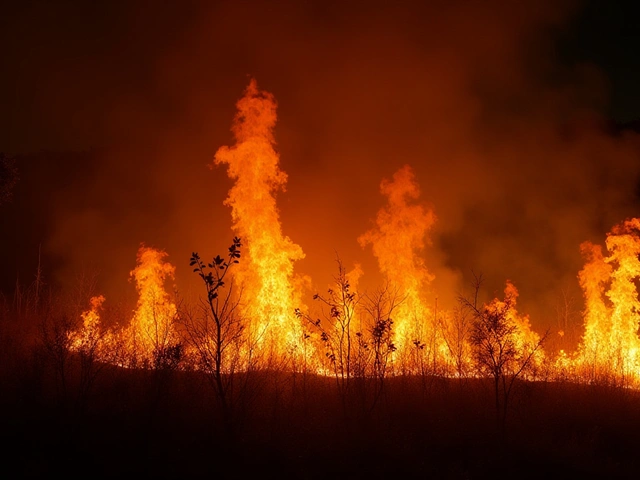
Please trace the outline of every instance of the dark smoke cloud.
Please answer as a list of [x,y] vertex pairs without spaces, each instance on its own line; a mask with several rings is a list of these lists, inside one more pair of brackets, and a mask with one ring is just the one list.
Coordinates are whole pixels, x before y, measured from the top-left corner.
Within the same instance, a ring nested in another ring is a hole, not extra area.
[[[207,169],[218,147],[233,144],[230,129],[236,102],[252,77],[279,102],[276,135],[283,169],[289,177],[286,191],[278,196],[284,232],[307,253],[295,268],[312,276],[317,290],[323,291],[334,273],[337,253],[347,266],[360,262],[364,270],[363,285],[373,285],[380,279],[373,254],[356,243],[385,202],[378,185],[406,163],[412,166],[422,193],[420,200],[433,207],[438,220],[423,256],[436,278],[431,295],[450,307],[473,270],[486,276],[487,295],[499,294],[508,278],[520,289],[519,311],[531,313],[533,326],[554,325],[554,304],[563,288],[580,297],[576,276],[582,265],[578,244],[587,239],[600,244],[612,225],[638,212],[638,137],[610,131],[605,113],[610,95],[606,75],[594,65],[562,63],[556,52],[557,40],[580,10],[580,4],[547,1],[431,2],[131,2],[26,2],[9,9],[0,26],[0,46],[8,73],[1,81],[0,151],[22,155],[22,179],[47,163],[47,151],[72,152],[81,175],[56,170],[19,196],[12,207],[19,210],[21,199],[35,194],[47,206],[31,215],[47,216],[39,235],[55,269],[50,276],[68,284],[78,269],[90,265],[101,272],[107,299],[133,286],[126,281],[141,242],[167,250],[181,287],[193,279],[186,262],[194,249],[206,256],[224,252],[232,237],[230,211],[222,203],[231,185],[223,168]],[[9,232],[33,220],[4,212]]]

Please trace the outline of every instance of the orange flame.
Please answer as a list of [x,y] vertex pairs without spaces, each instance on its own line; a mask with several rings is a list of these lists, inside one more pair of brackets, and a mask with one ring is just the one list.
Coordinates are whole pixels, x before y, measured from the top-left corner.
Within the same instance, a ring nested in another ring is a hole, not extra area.
[[106,298],[103,295],[95,296],[90,299],[91,310],[84,311],[81,316],[83,322],[78,331],[70,332],[71,350],[76,351],[80,351],[93,350],[98,344],[101,338],[101,324],[99,311]]
[[[287,175],[280,169],[273,131],[277,120],[275,99],[272,94],[258,89],[256,81],[252,79],[238,103],[232,129],[236,145],[220,147],[211,166],[226,164],[228,176],[235,181],[224,204],[231,207],[233,229],[246,247],[241,261],[232,274],[242,289],[242,322],[250,345],[257,344],[279,357],[295,352],[320,373],[328,373],[313,347],[309,348],[296,309],[302,306],[301,279],[294,274],[294,262],[305,257],[301,248],[282,233],[275,194],[286,189]],[[420,255],[437,218],[432,210],[419,202],[420,190],[410,166],[406,165],[380,183],[380,190],[388,202],[376,215],[374,227],[359,237],[358,242],[363,248],[370,245],[392,296],[389,312],[393,322],[391,350],[400,362],[388,368],[394,373],[423,367],[426,358],[445,375],[454,365],[459,376],[469,371],[473,358],[468,321],[460,312],[440,312],[428,306],[427,297],[433,277]],[[586,263],[577,276],[585,297],[584,332],[575,354],[569,355],[561,351],[552,373],[574,372],[579,380],[615,376],[638,384],[640,378],[640,303],[637,286],[640,279],[640,219],[634,218],[615,226],[606,238],[606,249],[586,241],[580,248]],[[91,298],[91,309],[82,313],[82,327],[68,336],[72,350],[97,354],[101,359],[126,366],[147,365],[166,349],[181,342],[175,327],[177,309],[164,287],[166,282],[175,278],[175,267],[166,261],[167,253],[141,245],[137,254],[137,266],[130,273],[139,294],[137,306],[129,325],[117,333],[101,331],[100,310],[105,299],[101,296]],[[504,300],[495,299],[483,306],[487,311],[505,312],[507,322],[514,327],[511,342],[521,355],[535,354],[534,364],[539,365],[546,357],[540,347],[541,338],[532,328],[528,317],[515,310],[518,289],[508,280],[504,290]],[[348,326],[334,325],[350,334],[352,326],[360,336],[371,325],[363,325],[366,308],[350,312]],[[361,370],[351,370],[351,338],[347,335],[347,377],[354,371],[367,372],[366,355],[353,364]],[[341,272],[353,291],[363,272],[357,264],[351,272]],[[115,349],[123,349],[123,356],[114,356]],[[395,304],[396,294],[401,301]]]
[[616,225],[608,235],[605,243],[609,256],[603,255],[601,247],[585,242],[582,246],[582,251],[588,262],[578,276],[586,299],[585,323],[585,331],[579,347],[575,362],[591,380],[599,380],[604,375],[620,378],[630,377],[637,380],[640,375],[640,339],[637,334],[640,323],[640,303],[635,282],[640,278],[640,219],[633,218]]
[[585,311],[585,329],[579,349],[579,355],[582,362],[587,362],[593,366],[608,362],[608,333],[610,329],[610,315],[609,308],[606,304],[604,294],[606,286],[610,279],[612,268],[610,264],[605,261],[602,251],[602,247],[585,241],[581,246],[581,252],[586,261],[585,265],[578,275],[579,281],[584,293],[586,306]]
[[155,354],[178,340],[174,327],[177,311],[176,305],[172,302],[169,295],[165,290],[165,280],[174,279],[175,267],[171,264],[164,261],[168,254],[164,251],[141,245],[137,254],[137,266],[130,272],[131,278],[135,280],[139,297],[137,306],[130,324],[124,335],[127,346],[127,351],[131,354],[134,361],[150,362]]
[[232,208],[233,229],[246,245],[246,255],[234,273],[236,279],[242,287],[244,296],[247,300],[243,313],[250,323],[251,335],[263,346],[266,342],[278,352],[295,345],[300,335],[299,322],[294,313],[301,303],[299,290],[294,287],[293,263],[305,257],[301,248],[282,233],[275,194],[286,189],[287,175],[279,167],[279,156],[275,149],[273,130],[277,120],[275,99],[272,94],[258,89],[256,81],[252,79],[243,96],[237,103],[237,110],[232,129],[237,143],[232,147],[223,146],[215,153],[214,165],[226,164],[229,177],[236,181],[224,203]]
[[384,179],[381,183],[379,191],[388,198],[388,205],[379,211],[376,218],[376,226],[357,239],[362,247],[370,244],[378,261],[379,267],[393,288],[397,288],[399,293],[404,299],[396,310],[394,319],[395,343],[399,351],[406,348],[416,341],[425,341],[429,332],[423,327],[431,321],[433,328],[432,312],[425,302],[424,293],[434,277],[427,269],[417,252],[424,248],[426,235],[436,221],[436,217],[433,211],[420,204],[412,204],[411,201],[419,198],[420,190],[410,166],[406,165],[395,173],[391,181]]
[[[533,330],[531,326],[529,316],[525,314],[519,314],[516,308],[516,303],[519,293],[514,284],[508,279],[504,291],[505,298],[510,302],[506,317],[507,323],[516,327],[513,336],[513,342],[516,349],[519,353],[527,352],[538,345],[540,341],[540,335]],[[488,307],[491,310],[501,310],[504,306],[504,301],[494,299]],[[542,355],[542,350],[537,350],[535,360],[540,362]]]

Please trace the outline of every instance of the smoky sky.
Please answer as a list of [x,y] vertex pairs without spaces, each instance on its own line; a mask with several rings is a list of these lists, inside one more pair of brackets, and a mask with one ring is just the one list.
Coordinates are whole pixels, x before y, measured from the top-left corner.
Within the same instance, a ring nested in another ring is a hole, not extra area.
[[[275,135],[282,169],[288,176],[286,191],[277,194],[282,230],[307,256],[295,264],[296,273],[311,276],[315,291],[324,291],[336,271],[337,256],[347,266],[362,264],[364,289],[380,280],[375,257],[356,240],[370,228],[385,200],[379,184],[405,165],[411,165],[421,192],[419,201],[433,209],[437,220],[421,255],[436,278],[427,298],[452,306],[474,271],[483,275],[488,296],[499,295],[508,279],[520,290],[519,311],[531,314],[533,327],[554,325],[556,304],[565,290],[580,298],[576,275],[582,266],[579,244],[587,239],[600,244],[611,227],[638,212],[639,139],[633,131],[615,128],[615,114],[626,121],[635,118],[628,103],[616,88],[619,71],[608,69],[606,39],[591,57],[588,48],[598,42],[583,40],[585,11],[591,21],[598,16],[594,2],[508,1],[364,2],[312,1],[144,2],[16,2],[6,8],[0,23],[0,44],[4,73],[0,82],[0,150],[17,158],[21,174],[13,203],[2,206],[5,286],[14,284],[17,275],[29,281],[39,249],[48,281],[68,287],[82,270],[96,271],[108,303],[134,288],[128,280],[140,243],[167,250],[168,260],[176,266],[178,288],[194,286],[187,259],[194,250],[204,257],[224,252],[232,240],[230,209],[222,204],[231,185],[223,166],[211,167],[216,149],[234,142],[230,129],[237,101],[252,78],[279,103]],[[624,49],[612,46],[622,62]]]

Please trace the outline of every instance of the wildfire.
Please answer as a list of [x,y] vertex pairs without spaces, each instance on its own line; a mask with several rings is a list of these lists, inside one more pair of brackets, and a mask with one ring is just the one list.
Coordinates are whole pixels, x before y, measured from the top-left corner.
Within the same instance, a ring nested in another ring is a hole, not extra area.
[[[303,293],[299,277],[294,274],[294,263],[305,256],[301,248],[282,233],[275,194],[286,189],[287,175],[280,169],[273,131],[277,119],[274,95],[260,90],[252,79],[238,103],[232,129],[236,144],[219,148],[211,166],[226,165],[228,176],[235,181],[224,203],[231,208],[234,232],[242,239],[243,250],[230,273],[241,290],[238,316],[233,306],[232,317],[213,314],[218,330],[212,337],[207,325],[190,337],[202,340],[201,346],[217,345],[213,357],[218,372],[226,371],[222,360],[232,357],[239,366],[244,352],[231,350],[257,345],[275,356],[297,355],[317,373],[338,372],[341,379],[370,372],[423,372],[428,363],[431,374],[482,375],[481,368],[473,369],[479,345],[490,349],[484,352],[493,356],[495,342],[517,352],[512,361],[539,369],[545,366],[548,377],[571,375],[576,381],[622,380],[627,385],[640,382],[640,306],[637,283],[640,278],[640,218],[631,218],[615,226],[607,235],[604,248],[587,241],[579,247],[586,262],[577,276],[585,297],[584,332],[578,347],[572,354],[561,351],[554,359],[542,350],[544,338],[533,330],[529,317],[515,309],[519,292],[511,281],[506,282],[503,299],[493,299],[480,308],[473,303],[450,310],[429,302],[434,275],[430,273],[422,256],[430,231],[437,220],[433,210],[418,202],[421,192],[411,167],[407,164],[379,185],[388,203],[376,214],[374,226],[357,239],[363,248],[370,245],[386,282],[377,294],[362,296],[356,291],[362,272],[358,264],[350,273],[342,269],[327,297],[316,295],[331,310],[322,323],[301,310]],[[137,265],[130,273],[140,298],[129,324],[119,331],[104,331],[99,323],[104,296],[91,297],[89,310],[82,313],[80,328],[67,336],[71,350],[91,353],[103,360],[127,366],[157,365],[158,358],[168,354],[174,364],[190,353],[181,348],[187,343],[176,328],[178,309],[164,285],[175,278],[175,270],[164,251],[141,245],[137,253]],[[311,337],[304,333],[303,325],[312,325],[320,336],[320,348],[306,341]],[[490,338],[498,332],[509,338]],[[123,352],[115,361],[113,351]]]
[[130,324],[123,334],[123,339],[134,362],[148,362],[153,361],[154,357],[178,341],[174,327],[177,311],[176,305],[171,300],[165,289],[165,281],[174,279],[175,267],[164,260],[168,255],[164,251],[141,245],[137,254],[137,266],[130,273],[130,278],[135,280],[139,297],[137,306]]
[[82,324],[78,331],[72,331],[69,336],[71,342],[70,346],[71,350],[85,352],[89,350],[93,350],[101,339],[101,333],[100,310],[105,300],[103,295],[91,297],[90,302],[91,308],[81,314]]
[[246,243],[246,254],[243,261],[234,273],[247,301],[244,305],[244,316],[250,320],[249,330],[258,343],[280,353],[295,346],[301,337],[299,322],[294,313],[301,304],[301,295],[295,284],[293,264],[305,256],[301,248],[282,233],[275,196],[278,191],[284,191],[288,176],[279,167],[279,156],[275,149],[273,130],[277,120],[275,99],[272,94],[259,90],[255,80],[251,80],[243,97],[236,103],[237,111],[232,128],[236,143],[233,147],[222,146],[215,155],[214,165],[226,164],[228,176],[236,181],[224,203],[232,208],[233,229]]
[[519,293],[515,286],[511,281],[507,280],[504,292],[504,300],[494,299],[490,303],[486,308],[491,313],[504,312],[505,318],[505,324],[509,327],[514,328],[509,341],[516,353],[516,357],[527,357],[533,354],[531,366],[539,366],[543,359],[543,351],[537,347],[540,345],[541,337],[531,327],[529,316],[518,313],[516,306],[517,300]]
[[420,204],[412,204],[420,195],[420,190],[410,166],[406,165],[395,173],[392,180],[385,179],[381,182],[380,191],[388,200],[388,204],[378,212],[375,223],[375,227],[359,237],[358,242],[364,247],[370,244],[381,271],[388,281],[392,289],[396,289],[402,299],[395,312],[394,319],[394,339],[399,353],[414,344],[423,345],[431,340],[436,330],[432,309],[426,303],[425,296],[428,286],[434,277],[428,270],[419,254],[425,245],[425,237],[436,221],[436,217],[433,211]]
[[581,247],[587,262],[579,275],[580,283],[583,289],[586,303],[585,316],[585,331],[574,362],[583,376],[595,381],[607,376],[640,378],[640,339],[637,334],[640,323],[640,305],[637,288],[635,283],[640,276],[640,219],[634,218],[625,221],[613,228],[606,238],[606,248],[608,255],[603,254],[601,246],[585,242]]

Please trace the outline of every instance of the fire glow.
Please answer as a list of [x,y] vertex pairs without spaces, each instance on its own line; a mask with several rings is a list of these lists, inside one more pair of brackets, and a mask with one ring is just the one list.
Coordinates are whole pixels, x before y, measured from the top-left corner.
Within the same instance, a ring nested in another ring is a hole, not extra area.
[[[295,262],[305,257],[303,249],[283,233],[275,195],[286,188],[287,174],[281,170],[273,132],[277,119],[274,95],[260,90],[253,79],[236,105],[237,113],[232,126],[236,144],[219,148],[210,167],[224,166],[234,184],[224,202],[231,210],[233,234],[243,241],[239,262],[229,266],[231,280],[221,288],[234,288],[226,314],[241,326],[227,342],[224,355],[232,364],[244,366],[279,359],[294,368],[304,368],[316,373],[340,376],[375,375],[383,368],[390,374],[430,372],[448,376],[483,375],[471,344],[491,346],[493,330],[482,339],[475,338],[463,308],[446,310],[438,306],[431,285],[435,277],[426,267],[422,257],[430,231],[437,220],[435,212],[420,202],[420,189],[410,165],[405,165],[380,183],[380,192],[387,202],[375,215],[373,227],[358,238],[360,246],[372,249],[385,283],[372,295],[358,293],[359,266],[348,272],[341,266],[328,295],[318,294],[313,298],[320,304],[303,305],[308,282],[294,272]],[[567,378],[577,382],[619,381],[634,387],[640,386],[640,307],[636,282],[640,275],[640,219],[630,218],[613,227],[602,246],[587,242],[579,246],[586,264],[577,275],[584,295],[583,332],[576,351],[547,352],[544,347],[547,335],[534,332],[527,314],[516,311],[517,286],[506,278],[503,298],[496,298],[483,305],[467,302],[476,316],[502,319],[507,333],[496,342],[514,351],[513,358],[527,359],[525,377]],[[167,261],[167,252],[142,245],[138,252],[136,267],[130,272],[140,298],[128,326],[102,331],[100,315],[106,297],[97,295],[89,300],[91,308],[82,314],[80,327],[69,334],[71,349],[80,353],[91,351],[102,361],[129,367],[144,367],[176,359],[182,368],[212,368],[198,360],[198,348],[185,337],[185,316],[168,291],[167,282],[174,280],[175,266]],[[211,340],[221,341],[220,332]],[[212,268],[224,268],[214,261]]]

